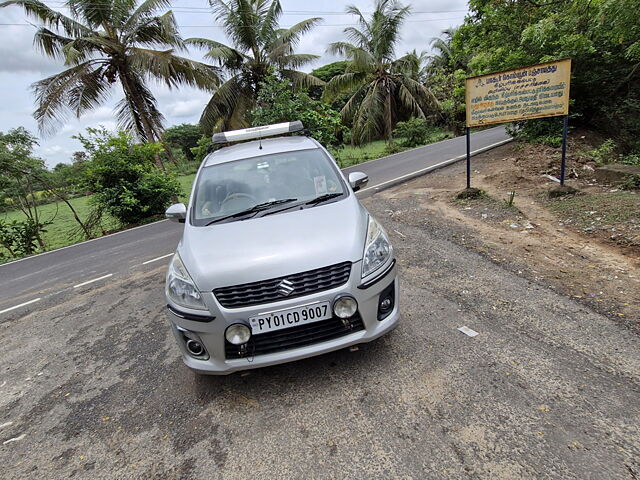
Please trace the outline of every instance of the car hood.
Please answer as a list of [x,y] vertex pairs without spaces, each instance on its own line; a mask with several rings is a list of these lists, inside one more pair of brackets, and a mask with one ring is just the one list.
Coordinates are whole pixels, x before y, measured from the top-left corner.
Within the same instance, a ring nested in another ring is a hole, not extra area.
[[367,212],[360,204],[353,194],[344,200],[300,210],[293,210],[251,219],[202,227],[186,225],[178,250],[184,264],[200,291],[210,291],[216,288],[270,279],[324,267],[346,261],[356,262],[362,259],[367,226]]

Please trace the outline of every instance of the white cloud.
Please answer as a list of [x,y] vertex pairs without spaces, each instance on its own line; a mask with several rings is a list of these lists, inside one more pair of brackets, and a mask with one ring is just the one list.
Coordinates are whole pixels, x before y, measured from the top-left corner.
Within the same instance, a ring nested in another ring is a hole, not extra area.
[[169,116],[178,118],[193,117],[199,115],[202,111],[205,105],[202,100],[198,99],[194,99],[190,100],[180,100],[172,103],[167,106],[166,110],[166,114]]

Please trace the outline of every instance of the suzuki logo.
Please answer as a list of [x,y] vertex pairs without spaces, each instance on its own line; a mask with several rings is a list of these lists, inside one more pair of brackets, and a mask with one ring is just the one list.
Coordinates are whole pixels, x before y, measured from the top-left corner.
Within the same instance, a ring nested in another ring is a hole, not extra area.
[[294,289],[293,283],[285,279],[286,280],[283,280],[278,284],[277,293],[282,296],[288,296],[293,292],[295,288]]

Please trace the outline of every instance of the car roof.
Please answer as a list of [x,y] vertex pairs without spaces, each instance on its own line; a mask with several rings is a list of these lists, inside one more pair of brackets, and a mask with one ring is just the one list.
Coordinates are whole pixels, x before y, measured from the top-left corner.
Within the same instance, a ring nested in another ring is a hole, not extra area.
[[[319,148],[319,145],[312,139],[305,136],[290,136],[286,137],[265,138],[261,140],[240,143],[228,146],[211,153],[206,158],[204,162],[205,167],[237,160],[286,152]],[[263,145],[260,150],[260,143]]]

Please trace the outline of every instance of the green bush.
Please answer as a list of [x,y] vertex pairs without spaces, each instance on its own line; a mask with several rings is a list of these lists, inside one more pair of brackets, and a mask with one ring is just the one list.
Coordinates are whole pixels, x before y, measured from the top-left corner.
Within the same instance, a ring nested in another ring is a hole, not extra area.
[[620,188],[624,190],[631,190],[640,189],[640,175],[634,174],[626,176],[622,184],[620,184]]
[[399,153],[405,150],[405,148],[401,145],[394,141],[391,141],[386,144],[383,152],[385,156],[386,155],[390,155],[394,154]]
[[613,157],[614,150],[616,149],[616,143],[611,139],[607,139],[598,147],[590,151],[589,154],[593,161],[600,165],[606,164],[611,162]]
[[88,129],[89,135],[78,137],[91,157],[91,163],[86,172],[86,184],[88,189],[94,192],[91,202],[96,208],[104,210],[124,224],[134,224],[154,215],[161,214],[174,198],[181,193],[180,185],[174,176],[158,170],[154,164],[154,158],[162,152],[163,148],[161,144],[155,143],[140,144],[134,142],[131,136],[123,132],[113,135],[103,129]]
[[257,102],[257,106],[252,112],[252,125],[257,126],[300,120],[310,132],[311,136],[325,146],[336,145],[343,142],[346,129],[342,123],[339,112],[332,109],[329,105],[311,98],[308,94],[300,92],[294,92],[291,83],[287,80],[281,80],[272,76],[266,81],[262,83]]
[[[23,221],[14,220],[10,222],[6,222],[0,218],[0,245],[9,252],[10,258],[17,258],[35,253],[38,247],[38,236],[46,232],[45,228],[45,224],[35,222],[34,220],[28,218]],[[0,257],[4,254],[0,249]]]
[[640,166],[640,154],[629,154],[631,155],[622,156],[619,162],[630,165]]
[[429,136],[433,129],[423,118],[413,118],[404,122],[398,122],[396,128],[393,133],[394,137],[398,138],[402,138],[402,145],[406,147],[414,147],[424,145],[427,141],[427,137]]
[[507,125],[507,133],[518,140],[524,141],[528,143],[541,144],[556,148],[562,146],[562,138],[563,122],[557,117],[552,118],[534,119],[525,121],[517,122]]

